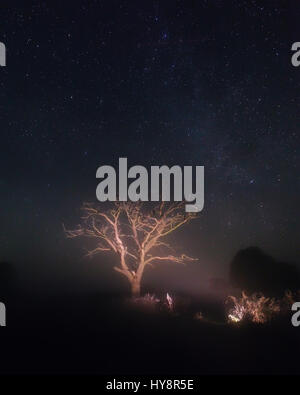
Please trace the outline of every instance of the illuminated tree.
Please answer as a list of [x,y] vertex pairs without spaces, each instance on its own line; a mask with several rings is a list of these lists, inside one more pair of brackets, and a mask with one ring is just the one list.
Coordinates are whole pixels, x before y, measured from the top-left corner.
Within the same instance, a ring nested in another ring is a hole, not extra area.
[[99,206],[87,203],[82,206],[83,214],[81,224],[74,230],[67,230],[64,228],[66,236],[70,238],[85,236],[96,239],[96,244],[95,248],[89,251],[87,255],[90,256],[106,251],[111,251],[118,256],[118,264],[113,268],[127,278],[131,286],[131,292],[133,296],[140,296],[141,282],[144,272],[146,266],[153,265],[163,261],[170,262],[184,263],[195,259],[191,258],[184,254],[177,256],[170,253],[174,249],[165,241],[165,237],[196,217],[194,213],[185,213],[184,206],[181,202],[167,204],[163,202],[150,210],[144,210],[143,203],[121,202],[117,202],[109,210],[103,211]]

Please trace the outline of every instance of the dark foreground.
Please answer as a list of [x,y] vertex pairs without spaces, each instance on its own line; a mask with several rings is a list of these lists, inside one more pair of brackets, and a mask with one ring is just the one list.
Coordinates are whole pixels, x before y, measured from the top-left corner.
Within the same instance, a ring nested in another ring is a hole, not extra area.
[[7,327],[0,327],[0,342],[1,352],[0,373],[40,374],[51,373],[140,374],[258,374],[262,373],[281,374],[300,374],[300,366],[297,360],[300,350],[300,328],[291,327],[290,316],[278,323],[261,326],[240,326],[222,324],[222,319],[217,323],[202,322],[193,319],[193,311],[187,309],[186,314],[172,315],[164,313],[158,314],[150,314],[131,310],[125,307],[121,298],[99,295],[62,295],[58,297],[37,297],[22,295],[15,301],[7,302]]

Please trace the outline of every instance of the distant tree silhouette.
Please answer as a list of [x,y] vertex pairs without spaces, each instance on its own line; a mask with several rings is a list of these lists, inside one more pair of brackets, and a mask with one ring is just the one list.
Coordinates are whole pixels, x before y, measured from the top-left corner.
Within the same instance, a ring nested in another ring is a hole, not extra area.
[[270,256],[266,254],[258,247],[250,247],[239,251],[231,262],[230,271],[230,280],[232,285],[248,292],[262,292],[271,295],[281,295],[286,289],[295,290],[300,288],[300,277],[297,268],[293,265],[288,263],[278,262]]

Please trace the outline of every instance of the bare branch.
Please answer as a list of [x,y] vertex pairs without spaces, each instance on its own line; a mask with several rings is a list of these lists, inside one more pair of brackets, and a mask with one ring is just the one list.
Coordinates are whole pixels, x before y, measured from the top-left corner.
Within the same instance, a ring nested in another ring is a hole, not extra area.
[[185,263],[189,261],[196,261],[199,259],[190,257],[184,254],[180,255],[182,256],[175,256],[171,255],[165,256],[154,256],[149,258],[144,262],[147,264],[151,263],[150,262],[162,260],[179,263]]

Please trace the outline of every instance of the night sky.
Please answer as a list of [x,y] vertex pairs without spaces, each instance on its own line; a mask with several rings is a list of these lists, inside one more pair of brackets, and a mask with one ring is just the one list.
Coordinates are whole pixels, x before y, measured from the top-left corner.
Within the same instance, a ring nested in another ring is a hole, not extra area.
[[79,222],[81,203],[86,200],[96,201],[96,169],[103,164],[117,166],[119,157],[127,157],[130,165],[205,165],[205,205],[199,219],[174,236],[175,243],[186,252],[199,258],[199,262],[183,269],[167,267],[161,269],[174,286],[195,290],[204,285],[210,276],[226,276],[231,258],[239,249],[252,245],[259,246],[278,259],[299,263],[300,133],[300,69],[291,65],[291,45],[300,39],[300,6],[297,1],[111,1],[105,0],[72,2],[40,1],[1,2],[0,40],[7,46],[7,67],[0,68],[0,120],[1,124],[0,187],[1,206],[0,259],[13,262],[20,276],[38,287],[43,287],[45,283],[65,288],[80,283],[85,287],[109,288],[113,270],[101,269],[101,255],[91,261],[83,257],[86,246],[84,240],[72,241],[66,239],[62,229],[62,223],[72,227]]

